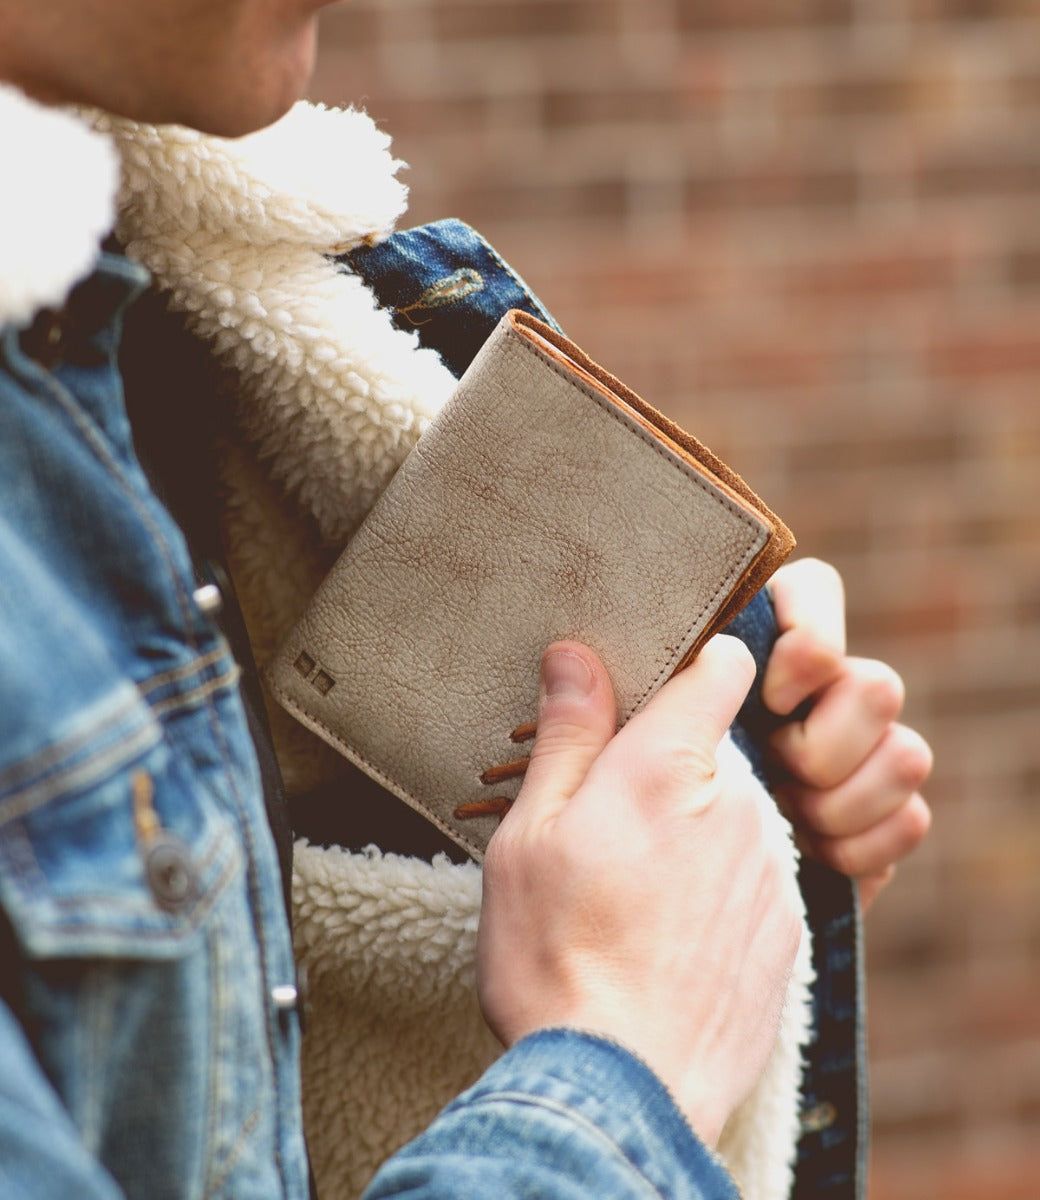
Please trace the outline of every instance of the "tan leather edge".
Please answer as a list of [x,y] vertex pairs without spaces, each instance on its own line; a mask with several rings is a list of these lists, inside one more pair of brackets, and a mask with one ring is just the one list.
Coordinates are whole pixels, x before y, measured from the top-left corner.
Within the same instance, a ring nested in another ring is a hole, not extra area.
[[765,546],[751,563],[723,606],[675,670],[680,670],[691,661],[704,643],[739,613],[794,549],[796,542],[791,531],[748,485],[745,481],[696,438],[670,420],[604,369],[567,338],[536,318],[519,310],[510,310],[507,317],[513,330],[537,349],[553,358],[567,369],[578,373],[610,402],[619,403],[638,419],[642,426],[668,444],[673,450],[707,476],[736,503],[750,510],[767,526],[769,533]]
[[791,532],[778,517],[746,483],[743,479],[701,442],[661,413],[598,364],[572,342],[536,318],[520,310],[510,310],[506,317],[516,332],[531,341],[528,330],[559,352],[554,357],[571,369],[575,367],[609,399],[629,407],[675,450],[710,475],[724,490],[738,498],[771,528],[780,542],[789,542],[788,553],[795,543]]
[[726,626],[751,600],[788,556],[794,544],[793,536],[789,543],[775,542],[770,538],[759,554],[751,563],[727,601],[708,624],[675,668],[676,673],[690,664],[706,641]]

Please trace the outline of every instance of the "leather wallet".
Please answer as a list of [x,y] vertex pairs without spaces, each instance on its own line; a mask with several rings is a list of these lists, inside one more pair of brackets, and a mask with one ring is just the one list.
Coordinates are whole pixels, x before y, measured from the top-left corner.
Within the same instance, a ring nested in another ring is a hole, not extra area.
[[533,317],[513,309],[501,321],[334,566],[267,669],[268,682],[278,702],[377,781],[418,810],[479,860],[501,816],[517,794],[527,762],[523,745],[533,736],[541,654],[554,639],[576,639],[599,653],[613,681],[622,724],[761,588],[794,546],[793,536],[742,480],[694,438],[657,412],[560,334]]

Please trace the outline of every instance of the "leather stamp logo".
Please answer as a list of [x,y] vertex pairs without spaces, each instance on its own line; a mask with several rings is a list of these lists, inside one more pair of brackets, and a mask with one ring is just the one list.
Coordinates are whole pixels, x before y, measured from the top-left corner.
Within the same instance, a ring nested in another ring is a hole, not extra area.
[[301,651],[297,656],[293,665],[297,673],[302,677],[321,695],[327,695],[335,685],[335,679],[321,664],[305,651]]

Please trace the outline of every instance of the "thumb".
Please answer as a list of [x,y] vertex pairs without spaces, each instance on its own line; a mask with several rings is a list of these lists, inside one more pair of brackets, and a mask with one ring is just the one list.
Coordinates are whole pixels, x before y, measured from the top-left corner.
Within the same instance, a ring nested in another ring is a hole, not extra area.
[[616,705],[612,686],[604,666],[594,652],[579,643],[559,642],[550,646],[542,657],[537,731],[523,785],[511,812],[512,819],[521,811],[528,817],[547,818],[559,811],[581,785],[592,764],[616,731]]

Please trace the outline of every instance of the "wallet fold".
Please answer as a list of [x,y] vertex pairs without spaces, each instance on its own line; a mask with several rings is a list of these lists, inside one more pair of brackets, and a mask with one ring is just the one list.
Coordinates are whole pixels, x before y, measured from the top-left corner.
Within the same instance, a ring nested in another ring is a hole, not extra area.
[[278,702],[363,770],[419,811],[478,860],[523,779],[523,742],[533,734],[541,654],[550,642],[569,638],[588,644],[602,657],[614,684],[621,725],[761,588],[795,545],[789,530],[741,479],[695,438],[664,417],[560,334],[533,317],[514,309],[505,315],[330,572],[265,672]]

